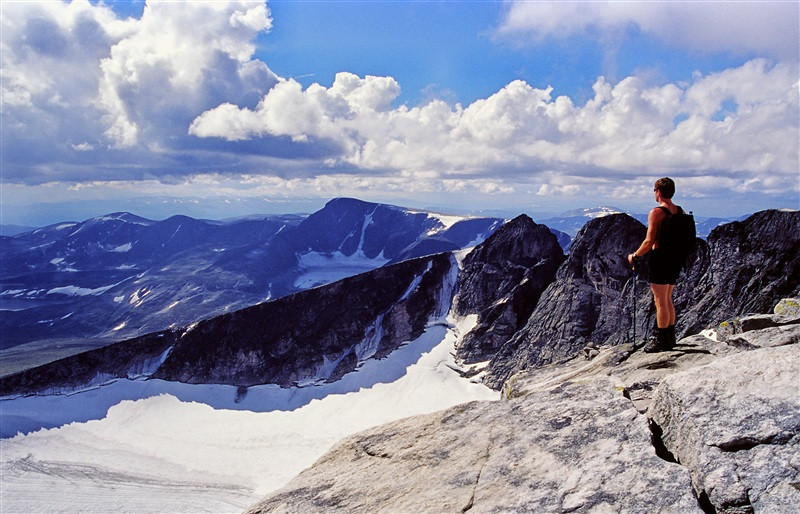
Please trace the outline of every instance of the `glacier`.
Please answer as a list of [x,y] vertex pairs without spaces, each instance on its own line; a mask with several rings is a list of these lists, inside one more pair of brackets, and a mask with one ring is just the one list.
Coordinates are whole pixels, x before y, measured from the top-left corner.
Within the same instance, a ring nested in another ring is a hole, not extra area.
[[459,319],[450,316],[432,320],[420,337],[403,345],[382,360],[371,359],[337,382],[315,386],[284,388],[270,385],[241,388],[224,385],[193,385],[142,379],[107,380],[100,376],[91,386],[68,393],[0,399],[3,438],[0,442],[0,512],[98,512],[121,511],[154,512],[237,512],[281,486],[311,464],[341,438],[367,428],[412,415],[428,413],[473,400],[498,400],[499,393],[461,376],[454,357],[456,341],[476,324],[476,316]]

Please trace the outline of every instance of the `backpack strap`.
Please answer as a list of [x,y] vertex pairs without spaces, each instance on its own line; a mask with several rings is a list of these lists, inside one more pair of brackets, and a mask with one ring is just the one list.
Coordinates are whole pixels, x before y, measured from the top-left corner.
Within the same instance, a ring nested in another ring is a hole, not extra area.
[[[666,207],[662,206],[658,206],[659,209],[661,209],[669,216],[673,215],[670,210]],[[676,206],[678,210],[675,214],[684,214],[684,212],[681,206]]]
[[656,239],[658,242],[660,248],[661,246],[662,232],[663,224],[666,220],[672,217],[673,215],[670,210],[666,207],[662,206],[658,206],[659,209],[663,210],[666,215],[659,225],[658,230],[656,235]]

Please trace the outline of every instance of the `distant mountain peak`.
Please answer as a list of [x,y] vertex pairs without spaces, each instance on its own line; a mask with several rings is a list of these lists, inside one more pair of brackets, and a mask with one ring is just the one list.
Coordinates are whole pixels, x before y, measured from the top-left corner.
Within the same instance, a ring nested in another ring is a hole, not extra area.
[[624,211],[616,207],[608,206],[602,206],[598,207],[593,207],[570,210],[561,214],[561,217],[578,217],[597,218],[613,214],[623,213]]
[[149,226],[155,223],[155,221],[138,216],[129,212],[116,212],[107,214],[88,219],[83,222],[83,224],[92,223],[98,223],[114,221],[120,221],[124,223],[130,223]]

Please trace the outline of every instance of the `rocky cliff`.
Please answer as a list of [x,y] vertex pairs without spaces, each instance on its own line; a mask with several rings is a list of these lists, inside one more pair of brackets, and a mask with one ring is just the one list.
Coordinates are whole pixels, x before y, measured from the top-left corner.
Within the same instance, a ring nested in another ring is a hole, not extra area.
[[[559,268],[552,283],[547,287],[525,325],[509,339],[492,359],[487,384],[497,388],[513,371],[570,357],[591,342],[610,342],[616,344],[625,342],[630,324],[630,307],[632,303],[632,273],[625,259],[627,249],[634,248],[643,240],[646,229],[641,223],[624,214],[613,214],[588,222],[577,236],[565,261]],[[638,283],[640,293],[647,287],[643,280]]]
[[800,211],[770,210],[756,213],[741,222],[737,221],[720,226],[711,232],[699,258],[689,269],[681,288],[676,291],[676,305],[680,312],[678,327],[684,333],[694,333],[708,326],[708,321],[733,317],[748,313],[767,312],[780,298],[800,295]]
[[536,224],[529,216],[522,215],[507,223],[467,255],[463,262],[459,283],[459,292],[454,301],[454,312],[460,316],[478,314],[477,326],[464,336],[457,350],[457,357],[468,364],[489,360],[527,322],[543,291],[553,281],[557,268],[565,258],[556,236],[546,226]]
[[[776,306],[776,312],[793,313],[755,317],[736,323],[738,334],[724,329],[680,340],[681,351],[651,354],[635,351],[632,345],[602,346],[588,359],[582,355],[564,363],[515,373],[505,384],[503,401],[473,402],[432,414],[405,419],[348,437],[291,482],[249,509],[248,513],[287,512],[699,512],[737,513],[752,512],[793,513],[800,502],[800,317],[797,299]],[[765,327],[748,332],[747,326]]]
[[[646,230],[643,224],[624,214],[615,214],[593,220],[586,224],[576,237],[566,261],[559,267],[554,280],[543,293],[526,324],[509,339],[491,359],[486,384],[498,389],[516,371],[560,361],[572,357],[589,345],[620,344],[633,341],[633,310],[637,311],[635,331],[639,342],[648,335],[654,323],[654,308],[647,278],[647,262],[645,258],[635,282],[625,256],[643,240]],[[678,318],[677,328],[680,335],[697,332],[712,325],[716,320],[769,309],[781,298],[800,294],[800,254],[800,212],[771,210],[755,214],[746,220],[723,225],[711,232],[707,242],[700,240],[677,284],[674,297]]]

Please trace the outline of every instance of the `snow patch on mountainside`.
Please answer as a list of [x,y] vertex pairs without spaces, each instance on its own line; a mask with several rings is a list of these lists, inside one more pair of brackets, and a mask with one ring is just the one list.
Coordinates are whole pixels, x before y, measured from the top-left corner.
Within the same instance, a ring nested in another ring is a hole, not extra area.
[[69,296],[76,296],[99,295],[107,291],[112,288],[117,284],[95,288],[86,288],[75,286],[66,286],[53,288],[47,291],[47,294],[61,294]]
[[326,284],[378,268],[390,261],[384,257],[382,253],[371,260],[360,249],[349,257],[338,251],[330,253],[323,253],[312,251],[298,256],[298,268],[301,273],[295,280],[293,286],[299,289],[306,289]]
[[132,248],[132,243],[125,243],[127,244],[120,245],[110,250],[111,252],[120,253],[124,253],[130,251]]
[[466,216],[447,215],[430,212],[426,212],[428,218],[439,222],[441,225],[433,228],[426,233],[426,236],[432,236],[448,229],[457,223],[470,218]]

